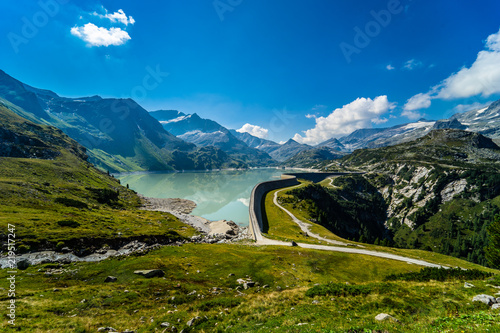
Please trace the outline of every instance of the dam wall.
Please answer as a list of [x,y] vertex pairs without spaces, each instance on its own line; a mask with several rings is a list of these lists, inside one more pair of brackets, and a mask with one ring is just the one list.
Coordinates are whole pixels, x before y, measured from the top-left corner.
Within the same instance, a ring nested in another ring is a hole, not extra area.
[[319,182],[329,177],[349,174],[353,173],[330,173],[326,172],[322,173],[317,173],[312,172],[308,173],[286,173],[282,174],[281,179],[263,182],[256,185],[253,189],[250,197],[249,212],[249,231],[255,241],[262,240],[261,232],[263,229],[263,200],[266,193],[277,189],[299,185],[300,183],[297,179],[303,179],[314,182]]

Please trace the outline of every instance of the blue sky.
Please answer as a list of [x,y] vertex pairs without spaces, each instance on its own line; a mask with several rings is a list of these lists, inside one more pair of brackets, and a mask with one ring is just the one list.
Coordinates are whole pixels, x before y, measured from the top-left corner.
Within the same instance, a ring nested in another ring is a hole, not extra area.
[[330,137],[340,137],[358,128],[390,126],[421,118],[440,119],[500,98],[500,3],[496,0],[467,1],[395,0],[305,1],[279,0],[141,1],[123,0],[119,1],[19,0],[0,2],[0,68],[16,78],[31,85],[52,90],[63,96],[75,97],[93,95],[108,97],[133,97],[148,110],[175,109],[213,119],[230,128],[246,130],[279,142],[293,137],[299,141],[314,144]]

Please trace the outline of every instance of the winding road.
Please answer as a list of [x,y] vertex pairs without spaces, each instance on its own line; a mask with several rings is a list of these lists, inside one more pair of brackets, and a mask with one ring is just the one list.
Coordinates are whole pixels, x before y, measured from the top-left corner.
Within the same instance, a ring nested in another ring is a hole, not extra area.
[[[277,196],[279,192],[300,186],[299,184],[297,186],[285,188],[275,192],[273,200],[274,204],[290,216],[295,223],[300,227],[302,231],[307,233],[310,236],[325,242],[332,244],[347,246],[345,247],[301,243],[297,243],[297,247],[320,250],[358,254],[366,255],[401,261],[412,264],[428,267],[438,267],[449,268],[440,265],[427,262],[423,260],[415,259],[393,254],[369,250],[357,248],[347,247],[350,244],[325,238],[313,233],[309,231],[310,224],[303,222],[282,206],[277,201]],[[279,241],[266,238],[261,234],[261,229],[257,225],[253,230],[256,241],[256,245],[268,245],[291,246],[293,245],[289,242]]]

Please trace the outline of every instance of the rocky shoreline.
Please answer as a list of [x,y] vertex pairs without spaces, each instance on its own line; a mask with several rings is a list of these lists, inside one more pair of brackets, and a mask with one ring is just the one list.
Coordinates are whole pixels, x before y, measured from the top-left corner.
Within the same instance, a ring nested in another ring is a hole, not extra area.
[[[197,204],[192,201],[184,199],[161,199],[142,197],[145,206],[140,209],[166,212],[170,213],[178,218],[183,222],[193,227],[201,233],[190,238],[162,244],[158,243],[150,244],[136,240],[134,240],[119,248],[103,247],[88,255],[82,256],[75,255],[76,250],[72,250],[66,247],[62,252],[52,251],[43,251],[23,254],[16,256],[16,262],[19,269],[24,269],[32,265],[52,263],[59,264],[68,264],[74,262],[97,262],[112,257],[127,256],[133,254],[145,254],[152,250],[165,246],[179,246],[189,243],[206,243],[210,244],[225,243],[229,243],[242,240],[249,238],[247,227],[240,227],[232,221],[221,220],[219,221],[210,221],[201,217],[190,215],[190,214]],[[6,256],[0,259],[0,268],[4,268],[8,267],[9,261]]]

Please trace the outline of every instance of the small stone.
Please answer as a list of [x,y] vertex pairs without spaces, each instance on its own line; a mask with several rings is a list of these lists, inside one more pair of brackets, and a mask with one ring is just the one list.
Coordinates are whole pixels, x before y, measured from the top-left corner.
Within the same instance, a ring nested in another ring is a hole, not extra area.
[[233,273],[231,273],[227,276],[230,277],[235,276],[235,274]]
[[474,288],[475,286],[473,284],[466,282],[464,284],[464,288]]
[[98,327],[98,332],[116,332],[117,330],[111,327],[100,327],[99,329]]
[[169,327],[172,325],[168,322],[164,322],[160,324],[160,326],[165,327]]
[[312,304],[318,304],[321,303],[317,300],[314,300],[313,299]]
[[54,287],[53,292],[59,292],[60,290],[56,288],[55,289]]
[[193,326],[196,322],[197,321],[202,318],[198,316],[196,317],[195,317],[191,319],[187,322],[187,326],[189,327]]
[[299,245],[294,241],[291,242],[292,247],[295,247]]
[[390,315],[385,313],[379,313],[375,318],[375,320],[380,321],[392,320],[393,321],[398,322],[400,321]]
[[491,307],[491,309],[495,310],[496,309],[500,309],[500,303],[495,303],[497,304],[493,304]]
[[116,282],[117,280],[117,278],[113,276],[108,276],[104,281],[105,283],[112,282]]

